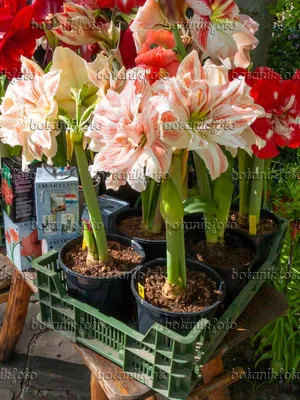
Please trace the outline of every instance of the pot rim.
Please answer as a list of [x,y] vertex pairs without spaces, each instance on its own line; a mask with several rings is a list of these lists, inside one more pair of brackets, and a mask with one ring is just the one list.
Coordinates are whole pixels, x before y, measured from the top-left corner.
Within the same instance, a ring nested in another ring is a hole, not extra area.
[[168,260],[165,258],[161,258],[154,260],[152,260],[138,267],[133,274],[131,280],[131,288],[134,295],[137,301],[148,307],[151,311],[158,312],[165,314],[169,316],[187,315],[192,317],[200,314],[204,314],[204,316],[214,309],[220,306],[224,301],[226,294],[226,288],[224,279],[215,271],[210,267],[198,261],[186,259],[187,265],[189,264],[200,265],[211,272],[212,272],[215,278],[219,279],[220,283],[218,290],[222,292],[219,299],[214,303],[211,306],[207,307],[200,311],[196,312],[175,312],[164,310],[160,308],[153,305],[144,299],[140,297],[135,287],[135,283],[138,282],[136,277],[139,271],[143,268],[150,266],[155,263],[159,262],[161,266],[161,264],[165,265]]
[[[143,258],[140,264],[139,264],[131,270],[119,276],[111,277],[97,277],[89,276],[77,273],[70,269],[62,260],[62,253],[65,248],[71,241],[77,242],[82,241],[83,237],[82,235],[72,239],[65,243],[63,247],[59,250],[58,259],[60,264],[63,270],[67,273],[73,276],[81,279],[85,279],[93,281],[125,279],[131,275],[134,271],[144,263],[146,257],[145,252],[142,246],[134,240],[130,240],[131,246],[133,245],[142,253],[141,255]],[[115,234],[107,234],[107,240],[113,240],[117,241],[119,239],[124,240],[129,240],[128,238]]]

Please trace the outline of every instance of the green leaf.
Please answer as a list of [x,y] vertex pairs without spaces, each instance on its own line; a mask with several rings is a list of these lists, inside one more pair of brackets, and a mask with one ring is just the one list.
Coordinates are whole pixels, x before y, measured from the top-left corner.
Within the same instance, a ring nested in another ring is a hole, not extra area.
[[218,210],[215,204],[212,200],[202,199],[199,194],[188,199],[183,203],[184,207],[184,210],[185,214],[206,213],[213,214],[217,214]]

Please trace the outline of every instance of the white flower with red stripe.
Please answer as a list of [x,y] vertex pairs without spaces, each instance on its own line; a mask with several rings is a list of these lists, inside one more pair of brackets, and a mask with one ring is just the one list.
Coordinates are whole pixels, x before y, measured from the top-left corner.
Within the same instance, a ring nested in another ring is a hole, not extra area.
[[90,148],[94,151],[99,152],[96,156],[91,170],[93,174],[99,171],[105,171],[111,173],[107,186],[116,190],[127,182],[136,190],[142,192],[146,186],[145,176],[158,181],[169,172],[171,161],[172,151],[171,147],[161,140],[159,125],[159,114],[154,104],[151,103],[151,88],[145,76],[145,70],[136,68],[128,72],[128,80],[124,89],[121,93],[109,89],[105,98],[96,108],[93,120],[86,136],[91,138]]
[[250,64],[250,51],[257,47],[258,41],[254,35],[257,31],[259,26],[255,21],[248,16],[239,13],[239,8],[234,0],[186,0],[195,13],[190,23],[190,28],[195,42],[199,47],[203,53],[204,58],[210,57],[215,62],[219,60],[228,68],[240,67],[247,68]]
[[41,160],[44,153],[50,162],[52,157],[56,154],[57,149],[57,145],[55,137],[59,132],[55,127],[55,121],[58,114],[58,105],[54,98],[60,81],[60,71],[45,73],[38,65],[22,56],[22,77],[11,82],[1,105],[0,127],[0,137],[3,143],[6,143],[13,147],[19,145],[23,147],[23,166],[25,167],[31,162],[36,159]]
[[[206,78],[205,72],[200,63],[197,52],[193,51],[183,61],[180,66],[176,77],[155,83],[151,88],[158,95],[151,100],[159,110],[161,117],[162,137],[165,142],[176,149],[185,148],[196,151],[205,162],[213,180],[217,178],[228,169],[227,159],[222,150],[221,146],[227,146],[231,148],[240,148],[247,149],[251,146],[246,135],[241,135],[257,118],[264,115],[264,110],[259,106],[255,105],[249,94],[249,89],[242,78],[225,84],[215,85],[210,83]],[[215,73],[219,74],[217,68]],[[212,82],[216,80],[212,78]]]

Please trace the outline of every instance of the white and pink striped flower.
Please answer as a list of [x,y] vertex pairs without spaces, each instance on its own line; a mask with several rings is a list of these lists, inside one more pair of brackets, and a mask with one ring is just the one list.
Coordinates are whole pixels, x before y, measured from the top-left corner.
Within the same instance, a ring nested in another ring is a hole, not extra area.
[[116,190],[127,182],[136,190],[142,192],[146,186],[145,176],[158,181],[169,172],[171,162],[172,148],[160,139],[159,114],[154,104],[151,103],[151,88],[145,77],[145,70],[137,68],[129,71],[130,76],[123,91],[119,93],[110,89],[105,98],[97,107],[94,114],[94,118],[86,135],[91,139],[90,148],[94,151],[99,152],[96,156],[91,171],[93,175],[100,170],[112,173],[107,183],[108,187]]
[[39,66],[27,58],[22,57],[22,77],[11,82],[6,93],[1,106],[0,127],[0,137],[3,143],[8,144],[13,147],[19,145],[23,147],[23,167],[25,168],[31,162],[36,159],[41,160],[44,153],[50,163],[52,157],[56,154],[57,148],[57,143],[55,137],[60,133],[55,128],[55,121],[58,114],[58,105],[54,98],[60,81],[60,71],[52,72],[45,74]]
[[62,12],[49,17],[55,25],[51,31],[59,40],[69,45],[76,46],[91,45],[102,40],[106,36],[107,36],[110,24],[108,23],[97,23],[97,22],[91,10],[83,5],[72,3],[64,3]]
[[195,42],[199,47],[203,53],[204,58],[210,57],[214,62],[220,61],[229,69],[237,67],[247,68],[250,64],[250,51],[257,47],[258,41],[254,35],[257,31],[259,26],[255,21],[248,16],[239,13],[239,8],[234,0],[186,0],[194,11],[194,15],[190,23],[190,28]]
[[[152,90],[158,95],[151,100],[160,112],[161,118],[162,138],[169,145],[176,148],[186,148],[196,151],[205,162],[212,178],[215,179],[228,169],[227,159],[222,150],[221,146],[226,146],[233,149],[240,148],[247,149],[251,146],[248,142],[248,135],[242,134],[257,118],[264,115],[264,110],[259,106],[255,105],[249,94],[249,89],[242,78],[228,83],[215,85],[210,83],[206,78],[205,72],[200,63],[197,52],[193,51],[184,59],[179,68],[177,76],[163,81],[159,81],[153,85]],[[216,80],[212,77],[211,82]],[[219,74],[217,68],[215,73]]]

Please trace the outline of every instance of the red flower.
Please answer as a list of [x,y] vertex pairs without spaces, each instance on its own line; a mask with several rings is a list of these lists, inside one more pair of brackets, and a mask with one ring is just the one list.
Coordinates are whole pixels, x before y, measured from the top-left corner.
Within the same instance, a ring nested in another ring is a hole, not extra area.
[[0,10],[0,24],[2,33],[0,41],[0,71],[4,72],[9,79],[19,76],[21,66],[20,57],[23,55],[28,58],[32,58],[36,45],[36,39],[44,35],[44,30],[34,26],[34,22],[41,24],[49,13],[53,13],[60,10],[63,0],[36,0],[31,6],[26,6],[26,1],[20,0],[9,0],[2,3]]
[[19,237],[18,233],[14,228],[10,228],[10,236],[12,240],[14,243],[18,243],[19,241]]
[[231,79],[236,79],[244,75],[247,84],[252,87],[250,94],[256,103],[262,106],[265,110],[266,114],[264,118],[257,119],[251,127],[258,136],[266,141],[266,146],[260,150],[254,145],[253,150],[256,156],[263,159],[268,159],[276,157],[279,153],[278,147],[287,146],[292,148],[296,148],[300,146],[300,82],[297,78],[297,72],[293,80],[283,80],[281,76],[273,70],[265,67],[257,68],[253,73],[240,69],[236,69],[231,72]]
[[38,231],[37,229],[33,231],[32,231],[29,236],[28,236],[21,241],[22,250],[21,251],[21,255],[25,257],[31,257],[36,258],[42,255],[42,243],[38,238]]
[[[133,8],[137,8],[138,7],[143,6],[146,1],[147,0],[98,0],[96,5],[100,8],[109,8],[114,9],[112,8],[117,7],[121,12],[126,13],[130,12]],[[88,0],[87,0],[85,1],[90,1]]]
[[123,60],[124,65],[126,69],[130,69],[135,67],[135,60],[137,56],[136,48],[133,37],[133,33],[131,31],[129,27],[128,29],[122,32],[121,37],[120,45],[119,49]]
[[147,39],[138,53],[138,56],[135,60],[136,65],[150,71],[148,78],[149,78],[150,83],[154,83],[158,79],[162,78],[167,75],[172,76],[176,75],[180,63],[177,54],[173,49],[175,47],[175,43],[173,35],[171,32],[163,30],[156,31],[148,31]]
[[7,206],[12,206],[13,202],[13,194],[12,189],[8,184],[7,180],[5,179],[3,179],[2,184],[2,194],[5,202]]
[[10,233],[10,232],[8,229],[5,233],[6,240],[10,245],[12,240]]

